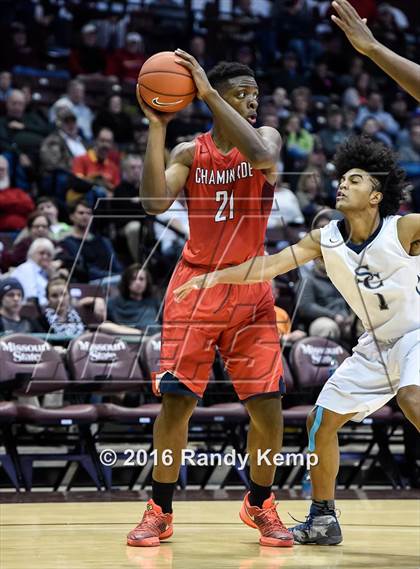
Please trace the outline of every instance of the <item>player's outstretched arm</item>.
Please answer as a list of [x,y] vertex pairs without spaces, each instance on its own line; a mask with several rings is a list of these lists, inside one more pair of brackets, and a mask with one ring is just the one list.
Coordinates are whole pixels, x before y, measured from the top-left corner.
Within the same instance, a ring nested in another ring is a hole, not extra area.
[[314,230],[295,245],[288,247],[279,253],[273,255],[256,257],[249,260],[237,266],[204,274],[193,278],[179,287],[174,292],[175,300],[179,302],[185,298],[192,290],[197,289],[210,288],[218,284],[252,284],[271,280],[276,276],[287,272],[320,256],[321,255],[320,238],[320,230]]
[[173,149],[167,170],[165,172],[165,142],[167,125],[176,114],[170,113],[156,113],[142,100],[137,87],[137,100],[149,122],[149,130],[142,177],[140,184],[139,193],[142,204],[147,213],[154,215],[164,212],[169,208],[183,187],[187,179],[194,151],[194,142],[181,144]]
[[377,41],[368,27],[365,20],[360,17],[352,5],[346,0],[333,0],[332,5],[339,16],[333,15],[330,17],[343,31],[355,49],[372,60],[386,73],[391,77],[404,89],[417,100],[420,101],[420,66],[413,62],[398,55]]
[[197,88],[198,96],[206,102],[212,112],[213,116],[219,120],[229,141],[244,155],[255,169],[267,170],[276,165],[279,158],[281,147],[281,137],[277,130],[268,126],[257,130],[232,107],[231,107],[211,85],[207,78],[206,73],[193,56],[177,48],[175,54],[180,58],[176,61],[190,70]]

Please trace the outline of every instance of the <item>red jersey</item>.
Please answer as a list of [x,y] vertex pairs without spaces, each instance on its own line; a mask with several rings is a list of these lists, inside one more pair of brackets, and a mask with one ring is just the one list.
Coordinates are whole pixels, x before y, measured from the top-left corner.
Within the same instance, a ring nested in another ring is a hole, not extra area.
[[223,155],[216,147],[210,132],[197,137],[195,141],[195,154],[185,188],[185,195],[187,200],[190,231],[190,237],[184,248],[183,257],[187,262],[197,266],[220,268],[241,263],[251,258],[264,254],[264,242],[268,217],[271,211],[274,192],[274,185],[269,184],[261,171],[254,169],[237,148],[233,148],[227,155]]

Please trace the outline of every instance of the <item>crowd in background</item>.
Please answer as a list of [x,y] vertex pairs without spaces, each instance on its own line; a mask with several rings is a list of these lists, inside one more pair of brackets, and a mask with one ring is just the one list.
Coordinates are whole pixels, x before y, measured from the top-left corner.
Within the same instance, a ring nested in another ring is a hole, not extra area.
[[[135,100],[135,84],[139,70],[149,56],[158,51],[181,47],[193,54],[206,71],[220,59],[237,60],[254,68],[260,88],[259,126],[268,125],[278,129],[283,139],[275,204],[269,226],[276,251],[302,236],[325,209],[334,207],[337,182],[332,161],[337,146],[353,133],[362,133],[395,149],[411,183],[400,212],[420,211],[420,106],[380,71],[353,50],[338,28],[330,22],[330,2],[307,0],[244,0],[195,4],[167,0],[114,2],[104,10],[104,3],[55,0],[22,0],[2,3],[0,47],[0,331],[51,331],[74,334],[85,330],[81,308],[88,306],[107,331],[153,333],[160,317],[160,301],[188,233],[187,211],[181,196],[167,213],[154,217],[145,215],[138,197],[148,126]],[[303,271],[308,278],[296,321],[304,332],[351,343],[354,320],[346,305],[330,282],[321,263],[314,263]],[[415,18],[387,2],[352,0],[380,42],[412,60],[420,60],[420,40]],[[211,115],[204,103],[197,101],[179,113],[169,125],[167,135],[168,154],[175,145],[211,128]],[[67,281],[107,287],[106,302],[89,296],[67,300]],[[33,298],[40,309],[40,317],[32,320],[18,316],[20,305]],[[57,306],[57,295],[66,300]],[[141,264],[149,258],[146,271]]]

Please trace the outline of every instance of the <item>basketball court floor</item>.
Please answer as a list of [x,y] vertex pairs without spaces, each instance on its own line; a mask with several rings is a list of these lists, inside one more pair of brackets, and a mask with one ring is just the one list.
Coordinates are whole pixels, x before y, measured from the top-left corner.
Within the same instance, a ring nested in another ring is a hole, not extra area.
[[[335,547],[297,546],[282,549],[258,546],[257,532],[243,525],[238,516],[240,501],[190,501],[176,502],[174,510],[176,524],[174,536],[157,548],[134,548],[125,546],[125,535],[137,521],[144,507],[144,503],[126,502],[4,503],[0,505],[0,569],[159,569],[276,569],[280,568],[403,569],[418,569],[420,565],[420,501],[411,499],[379,500],[338,500],[337,505],[341,511],[341,521],[345,542]],[[303,500],[280,501],[279,513],[288,526],[294,524],[288,512],[302,521],[307,513],[308,502]]]

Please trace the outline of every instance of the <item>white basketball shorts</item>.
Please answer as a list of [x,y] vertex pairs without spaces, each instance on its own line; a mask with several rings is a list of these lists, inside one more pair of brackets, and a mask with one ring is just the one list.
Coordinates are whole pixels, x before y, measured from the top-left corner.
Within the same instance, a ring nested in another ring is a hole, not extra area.
[[396,395],[399,389],[406,386],[413,385],[420,386],[420,329],[408,333],[392,343],[377,342],[370,333],[364,333],[359,339],[358,343],[353,349],[353,355],[345,360],[325,384],[315,404],[340,414],[356,413],[352,420],[359,422],[372,413],[380,408]]

